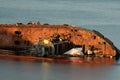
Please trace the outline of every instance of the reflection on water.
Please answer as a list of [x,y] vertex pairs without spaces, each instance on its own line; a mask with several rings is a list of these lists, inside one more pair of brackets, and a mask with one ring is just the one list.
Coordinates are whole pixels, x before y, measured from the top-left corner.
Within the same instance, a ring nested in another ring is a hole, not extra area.
[[40,57],[33,58],[35,57],[31,58],[33,57],[27,58],[19,58],[23,56],[17,57],[13,57],[9,56],[11,57],[7,56],[8,57],[4,56],[0,56],[0,59],[11,61],[24,62],[31,62],[35,63],[33,62],[38,63],[43,63],[47,62],[52,63],[59,63],[62,64],[63,63],[72,64],[70,63],[75,64],[82,64],[82,65],[86,64],[91,65],[89,64],[98,65],[112,65],[118,62],[119,62],[119,57],[116,58],[116,57],[111,58],[107,57],[97,57],[89,56],[75,57],[67,57],[63,59],[63,58],[58,59],[60,58],[56,59],[48,58],[39,59]]
[[[2,58],[0,58],[0,69],[1,73],[0,74],[0,78],[4,80],[57,80],[55,79],[60,80],[113,80],[114,78],[118,78],[115,80],[119,80],[120,77],[119,77],[118,73],[120,72],[119,65],[120,64],[116,62],[115,58],[107,58],[89,57],[85,57],[83,58],[77,58],[77,60],[79,59],[84,61],[84,63],[79,63],[81,64],[76,63],[72,63],[56,62],[55,61],[51,62],[52,61],[37,60],[23,59],[25,60],[20,59]],[[73,56],[71,60],[74,60]],[[118,66],[116,66],[117,64]]]
[[[119,59],[116,60],[115,56],[114,58],[110,58],[98,57],[85,56],[83,57],[77,57],[77,58],[75,57],[71,57],[68,59],[73,60],[81,60],[83,62],[80,64],[86,64],[90,65],[91,64],[96,65],[100,65],[105,64],[110,65],[111,63],[111,65],[116,63]],[[77,61],[76,62],[77,64]]]

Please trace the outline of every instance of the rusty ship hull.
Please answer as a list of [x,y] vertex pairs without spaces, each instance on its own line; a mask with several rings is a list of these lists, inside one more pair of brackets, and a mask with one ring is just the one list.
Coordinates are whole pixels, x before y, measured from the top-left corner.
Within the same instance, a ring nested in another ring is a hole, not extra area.
[[58,55],[62,56],[64,55],[63,53],[73,48],[78,47],[82,48],[82,53],[83,51],[84,55],[107,56],[115,56],[119,55],[119,51],[115,46],[112,41],[111,41],[105,37],[99,32],[95,30],[90,30],[83,28],[65,24],[63,25],[59,25],[41,24],[23,24],[20,23],[16,24],[0,24],[0,49],[13,51],[15,52],[9,53],[6,54],[18,55],[22,55],[37,56],[51,56]]

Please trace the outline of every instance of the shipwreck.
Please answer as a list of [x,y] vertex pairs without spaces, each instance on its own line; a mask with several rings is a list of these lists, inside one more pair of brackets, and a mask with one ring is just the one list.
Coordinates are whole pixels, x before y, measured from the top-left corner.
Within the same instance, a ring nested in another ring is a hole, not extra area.
[[[91,30],[79,27],[66,24],[62,25],[52,25],[48,24],[32,23],[25,24],[19,23],[15,24],[0,24],[0,48],[2,51],[6,50],[11,51],[13,52],[3,53],[1,52],[0,54],[15,55],[20,55],[37,56],[41,56],[39,57],[48,56],[56,56],[58,55],[63,56],[67,56],[64,53],[73,48],[79,48],[80,52],[82,52],[82,55],[88,55],[100,56],[111,57],[118,56],[119,54],[119,49],[116,48],[112,41],[105,37],[99,32],[95,30]],[[72,55],[68,54],[68,56],[81,56],[81,55],[73,54]]]

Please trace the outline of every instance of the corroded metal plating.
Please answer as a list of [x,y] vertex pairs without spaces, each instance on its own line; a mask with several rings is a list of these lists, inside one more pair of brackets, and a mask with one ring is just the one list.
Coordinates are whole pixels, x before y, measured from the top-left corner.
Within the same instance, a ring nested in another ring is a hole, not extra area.
[[[30,24],[32,23],[26,24],[19,23],[17,24],[0,24],[0,48],[9,49],[7,48],[14,47],[14,50],[17,46],[17,48],[26,47],[24,48],[29,47],[36,43],[40,42],[40,40],[49,39],[51,42],[57,39],[54,39],[54,35],[56,38],[58,34],[59,35],[58,37],[59,41],[63,41],[63,40],[71,42],[74,45],[69,45],[72,47],[82,47],[85,54],[90,54],[90,51],[96,55],[101,56],[99,55],[108,56],[115,56],[117,55],[119,51],[110,40],[105,37],[99,32],[94,30],[90,30],[79,27],[74,26],[65,24],[63,25],[58,25],[40,24]],[[64,48],[66,48],[65,46]]]

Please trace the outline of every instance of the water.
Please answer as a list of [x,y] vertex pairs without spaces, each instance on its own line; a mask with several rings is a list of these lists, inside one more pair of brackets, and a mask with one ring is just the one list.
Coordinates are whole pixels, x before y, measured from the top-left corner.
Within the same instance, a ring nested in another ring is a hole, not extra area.
[[[26,23],[30,21],[39,21],[42,23],[59,24],[63,24],[67,23],[68,24],[75,25],[90,29],[94,29],[100,31],[106,37],[113,41],[113,42],[120,50],[120,45],[119,41],[120,37],[119,38],[120,30],[120,14],[120,1],[118,0],[0,0],[0,23],[15,23],[19,22]],[[119,60],[116,64],[116,61],[113,65],[109,65],[103,64],[105,65],[94,66],[90,64],[84,65],[69,64],[45,62],[36,62],[9,60],[4,59],[0,59],[0,76],[1,80],[57,80],[81,80],[111,80],[116,79],[114,80],[119,80],[120,76],[119,75],[120,71]]]
[[[119,80],[119,74],[120,70],[119,65],[118,63],[110,64],[94,64],[84,63],[80,64],[74,63],[63,63],[43,61],[24,60],[19,60],[9,59],[2,59],[4,58],[0,59],[0,76],[1,80],[57,80],[55,79],[60,80],[115,80],[113,79]],[[112,61],[113,60],[109,61],[112,62]]]

